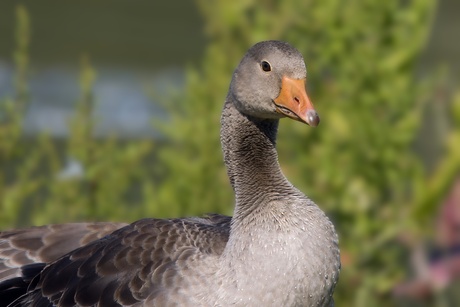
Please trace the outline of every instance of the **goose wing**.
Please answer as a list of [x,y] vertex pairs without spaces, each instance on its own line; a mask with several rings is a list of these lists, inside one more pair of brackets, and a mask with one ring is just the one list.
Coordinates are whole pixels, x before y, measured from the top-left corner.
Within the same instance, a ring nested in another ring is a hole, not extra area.
[[100,306],[141,305],[147,301],[161,305],[173,301],[180,302],[184,298],[177,294],[190,286],[195,286],[206,277],[200,275],[195,266],[205,257],[219,255],[223,252],[228,239],[231,217],[213,215],[206,218],[174,219],[169,220],[151,219],[141,220],[122,228],[103,238],[92,242],[71,252],[45,267],[40,274],[28,286],[30,290],[16,304],[31,306]]
[[22,275],[21,268],[23,266],[38,263],[48,263],[53,261],[73,250],[105,236],[122,227],[128,225],[123,223],[68,223],[70,224],[50,225],[0,232],[0,282],[15,277],[19,277]]

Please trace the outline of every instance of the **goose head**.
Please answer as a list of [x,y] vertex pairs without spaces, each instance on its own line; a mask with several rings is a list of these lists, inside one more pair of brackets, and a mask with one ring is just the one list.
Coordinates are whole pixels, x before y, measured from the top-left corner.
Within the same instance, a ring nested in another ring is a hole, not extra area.
[[275,119],[287,117],[306,123],[311,126],[317,126],[320,120],[305,90],[306,82],[306,67],[302,56],[298,50],[286,43],[278,41],[263,41],[250,48],[234,72],[230,87],[230,91],[236,108],[244,114],[263,119]]

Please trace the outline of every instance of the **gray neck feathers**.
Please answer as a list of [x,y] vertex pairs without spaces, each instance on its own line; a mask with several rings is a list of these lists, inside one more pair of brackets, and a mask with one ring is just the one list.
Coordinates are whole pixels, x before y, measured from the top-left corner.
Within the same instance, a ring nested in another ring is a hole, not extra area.
[[282,173],[278,162],[278,158],[275,146],[278,123],[278,119],[259,119],[244,115],[237,110],[231,100],[230,94],[225,104],[221,120],[221,141],[224,154],[224,158],[231,184],[235,193],[236,202],[234,220],[239,220],[250,216],[252,211],[256,210],[259,206],[275,200],[285,199],[290,194],[298,196],[298,190],[291,185]]

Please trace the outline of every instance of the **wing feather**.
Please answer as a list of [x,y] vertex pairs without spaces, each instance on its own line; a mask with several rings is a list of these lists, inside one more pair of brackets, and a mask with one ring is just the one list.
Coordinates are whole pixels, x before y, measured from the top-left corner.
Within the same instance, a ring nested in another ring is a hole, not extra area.
[[183,281],[183,277],[189,266],[197,258],[221,254],[227,241],[230,227],[230,217],[212,216],[213,217],[168,220],[144,219],[119,229],[101,239],[89,243],[67,254],[46,266],[40,274],[36,287],[22,297],[22,302],[48,302],[48,305],[57,304],[64,306],[94,306],[139,305],[147,300],[158,302],[167,301],[168,297],[190,284]]
[[25,265],[36,263],[49,263],[68,253],[69,252],[105,236],[126,225],[123,223],[68,223],[70,224],[50,225],[0,232],[0,282],[15,277],[21,277],[21,267]]

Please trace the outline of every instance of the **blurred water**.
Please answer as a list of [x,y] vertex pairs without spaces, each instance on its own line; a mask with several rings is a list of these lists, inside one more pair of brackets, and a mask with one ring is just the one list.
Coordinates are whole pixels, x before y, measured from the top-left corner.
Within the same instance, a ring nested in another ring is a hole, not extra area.
[[[160,103],[149,97],[149,92],[154,92],[155,96],[168,97],[168,91],[184,87],[184,71],[178,68],[170,68],[155,72],[143,72],[138,70],[120,69],[115,69],[111,67],[102,67],[97,70],[98,77],[94,85],[94,104],[93,117],[95,124],[95,136],[103,136],[114,134],[121,137],[140,138],[156,136],[155,132],[152,126],[152,121],[159,118],[165,119],[166,113],[159,107]],[[78,76],[74,70],[58,67],[50,67],[37,71],[30,77],[29,86],[30,99],[25,114],[25,134],[34,134],[38,131],[44,131],[56,137],[64,137],[68,132],[70,120],[74,114],[76,103],[80,97],[80,93]],[[12,83],[13,67],[4,63],[0,63],[0,80],[6,80],[0,84],[0,95],[13,96]]]

